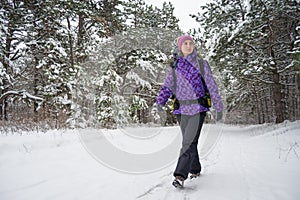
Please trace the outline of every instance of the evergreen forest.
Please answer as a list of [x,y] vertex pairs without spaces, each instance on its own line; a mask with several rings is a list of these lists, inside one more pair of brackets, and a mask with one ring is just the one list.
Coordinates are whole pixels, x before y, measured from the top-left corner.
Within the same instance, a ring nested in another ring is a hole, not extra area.
[[[155,105],[155,101],[173,58],[172,52],[176,45],[176,38],[183,34],[189,34],[194,37],[196,44],[202,55],[210,64],[226,107],[224,111],[224,122],[234,124],[247,124],[280,123],[286,120],[294,121],[300,119],[300,0],[212,0],[204,6],[199,7],[199,13],[190,13],[190,20],[196,21],[200,28],[191,27],[189,33],[184,33],[178,25],[179,19],[174,14],[174,5],[170,2],[164,2],[160,8],[141,0],[0,0],[0,37],[1,41],[0,60],[0,131],[35,130],[94,127],[101,128],[113,128],[135,124],[146,124],[171,125],[176,123],[170,107],[171,101],[166,105],[166,116],[159,116]],[[207,121],[213,123],[214,113],[213,107]]]

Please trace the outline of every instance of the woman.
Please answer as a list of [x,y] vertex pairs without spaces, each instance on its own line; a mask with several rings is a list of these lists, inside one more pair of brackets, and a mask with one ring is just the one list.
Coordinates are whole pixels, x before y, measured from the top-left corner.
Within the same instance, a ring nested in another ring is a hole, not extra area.
[[[223,110],[223,106],[221,98],[219,94],[217,85],[212,75],[208,62],[203,59],[204,75],[202,75],[205,81],[201,80],[201,75],[200,64],[198,58],[198,54],[194,46],[194,41],[192,37],[188,35],[183,35],[177,39],[178,48],[180,51],[176,61],[175,71],[171,68],[160,91],[159,95],[156,102],[158,109],[162,110],[170,96],[175,94],[179,102],[180,106],[175,109],[174,111],[181,129],[183,139],[180,154],[174,174],[175,179],[172,184],[176,187],[183,187],[184,180],[188,179],[188,174],[191,174],[190,178],[194,178],[199,176],[201,171],[201,165],[199,160],[199,156],[197,148],[199,138],[201,130],[206,114],[209,110],[208,106],[201,104],[198,100],[205,96],[206,91],[205,86],[210,94],[214,107],[219,114],[217,120],[221,118],[221,114]],[[189,103],[182,103],[184,102],[191,102]]]

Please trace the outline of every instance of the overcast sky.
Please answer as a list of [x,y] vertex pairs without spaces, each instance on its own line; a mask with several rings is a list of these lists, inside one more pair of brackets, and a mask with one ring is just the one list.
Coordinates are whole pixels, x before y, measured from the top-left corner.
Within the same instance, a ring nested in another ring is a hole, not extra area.
[[164,1],[171,2],[175,8],[174,13],[175,16],[180,19],[179,24],[180,28],[185,32],[186,32],[191,29],[200,27],[199,26],[199,25],[194,19],[189,16],[189,14],[195,14],[199,12],[200,10],[200,6],[205,5],[207,1],[208,2],[211,0],[175,0],[171,1],[165,0],[145,0],[146,4],[151,4],[160,8],[161,8]]

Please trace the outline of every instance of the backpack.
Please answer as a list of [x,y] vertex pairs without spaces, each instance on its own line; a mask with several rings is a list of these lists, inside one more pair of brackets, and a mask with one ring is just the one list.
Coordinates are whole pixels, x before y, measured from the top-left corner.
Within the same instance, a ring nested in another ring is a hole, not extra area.
[[171,64],[172,71],[173,75],[174,84],[173,89],[173,93],[171,97],[172,101],[172,111],[177,110],[179,109],[181,104],[184,105],[195,104],[197,103],[206,108],[210,108],[211,106],[211,98],[204,79],[204,62],[203,58],[198,57],[197,61],[199,66],[200,74],[201,81],[204,87],[205,93],[205,95],[197,99],[193,100],[178,100],[176,97],[176,91],[177,83],[176,85],[177,80],[176,75],[176,69],[178,61],[178,58],[176,53],[176,49],[173,54],[174,54],[174,60]]

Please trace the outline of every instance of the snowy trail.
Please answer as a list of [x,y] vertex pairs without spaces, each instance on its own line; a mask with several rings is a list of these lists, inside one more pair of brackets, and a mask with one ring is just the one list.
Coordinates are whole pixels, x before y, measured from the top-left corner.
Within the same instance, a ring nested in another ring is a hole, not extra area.
[[[225,125],[220,139],[211,153],[201,160],[203,167],[202,175],[197,180],[188,180],[185,184],[185,189],[179,190],[172,187],[171,183],[173,179],[172,174],[175,164],[153,173],[135,175],[118,172],[100,164],[85,150],[76,131],[52,131],[45,134],[28,133],[23,135],[0,135],[0,200],[52,199],[65,200],[82,199],[92,200],[96,199],[153,200],[181,200],[185,199],[192,200],[204,199],[215,200],[258,200],[265,199],[269,200],[298,199],[300,195],[299,187],[300,183],[300,121],[294,123],[289,122],[279,125],[272,125],[248,126],[242,127]],[[127,148],[123,137],[118,133],[111,138],[118,142],[119,146],[126,148],[130,151],[134,151],[132,144]],[[167,143],[170,139],[170,135],[165,135],[160,142],[153,139],[152,143],[148,148],[157,143]],[[142,127],[137,127],[136,132],[146,132],[148,128]],[[178,131],[178,127],[166,128],[169,133]],[[212,134],[216,127],[211,125],[208,132]],[[145,149],[146,152],[154,149]],[[141,145],[136,147],[140,149]]]
[[[198,199],[202,198],[207,199],[226,199],[230,200],[255,199],[298,199],[300,193],[298,188],[300,181],[300,157],[298,157],[299,145],[293,154],[289,150],[292,144],[299,144],[300,140],[300,124],[296,124],[293,128],[285,127],[277,129],[275,128],[266,135],[257,127],[253,129],[249,128],[244,129],[236,127],[227,127],[224,132],[218,146],[207,159],[202,161],[204,167],[203,174],[196,180],[188,181],[185,183],[186,189],[179,191],[174,190],[170,184],[172,179],[162,182],[156,190],[141,199]],[[280,157],[277,155],[285,148],[285,155]],[[279,141],[286,147],[278,149]],[[291,153],[289,162],[285,159]],[[284,135],[289,131],[294,134]]]
[[198,199],[202,197],[206,199],[244,199],[245,195],[248,196],[249,187],[247,182],[245,179],[245,164],[242,143],[248,137],[241,134],[227,133],[223,135],[219,144],[208,158],[202,161],[202,164],[204,168],[200,177],[194,180],[187,180],[185,184],[185,188],[181,190],[174,189],[170,184],[173,179],[172,177],[168,177],[164,180],[154,189],[142,198],[143,200],[158,199]]

